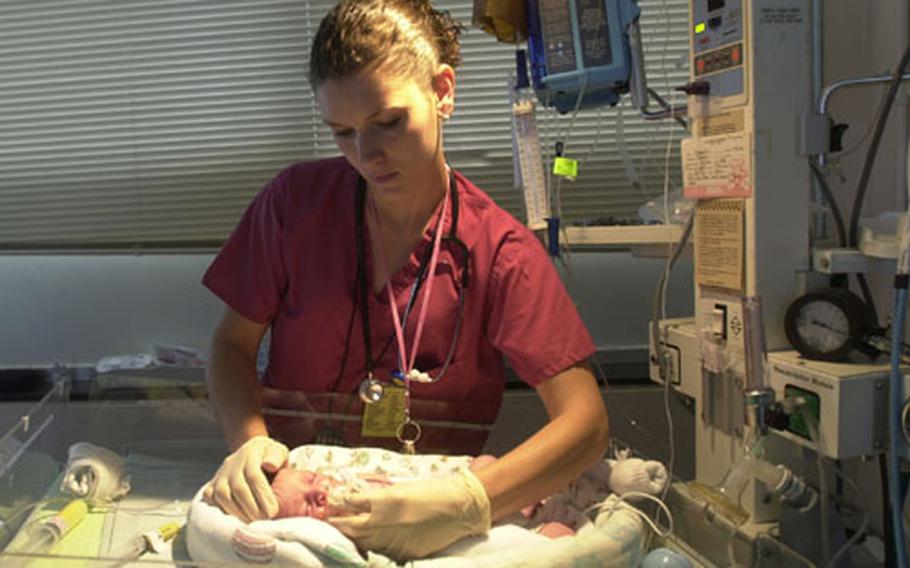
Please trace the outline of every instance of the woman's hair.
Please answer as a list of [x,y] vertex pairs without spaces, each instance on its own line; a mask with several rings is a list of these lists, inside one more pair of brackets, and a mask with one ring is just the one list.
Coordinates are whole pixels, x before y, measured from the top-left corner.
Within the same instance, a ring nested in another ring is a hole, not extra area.
[[389,65],[393,72],[407,74],[415,78],[431,80],[439,63],[446,63],[456,68],[461,61],[459,43],[459,35],[462,28],[448,12],[434,9],[430,0],[342,0],[323,19],[313,41],[310,57],[309,80],[314,91],[326,80],[340,78],[377,64]]

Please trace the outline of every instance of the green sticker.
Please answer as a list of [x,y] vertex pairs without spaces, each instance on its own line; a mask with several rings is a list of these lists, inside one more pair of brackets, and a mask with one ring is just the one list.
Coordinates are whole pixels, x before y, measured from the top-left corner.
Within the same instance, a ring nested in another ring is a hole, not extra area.
[[554,161],[553,170],[553,174],[573,179],[576,177],[578,172],[578,163],[575,159],[564,157],[556,157]]
[[[815,417],[816,422],[820,420],[820,398],[818,394],[790,385],[785,385],[785,398],[793,398],[800,397],[804,398],[806,405],[806,411]],[[801,413],[796,413],[790,416],[788,428],[789,431],[808,440],[812,439],[808,424]]]

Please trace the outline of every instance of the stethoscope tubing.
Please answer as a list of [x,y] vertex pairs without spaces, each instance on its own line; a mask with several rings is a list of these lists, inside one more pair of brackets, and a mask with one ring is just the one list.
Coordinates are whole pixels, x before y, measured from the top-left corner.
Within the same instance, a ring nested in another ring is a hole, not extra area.
[[[469,282],[470,251],[464,242],[457,237],[457,231],[459,207],[459,198],[454,174],[450,169],[449,179],[452,209],[452,221],[448,235],[442,236],[442,242],[450,242],[455,244],[463,255],[461,281],[456,284],[458,288],[457,312],[453,337],[443,364],[438,374],[426,381],[422,381],[423,384],[434,384],[443,378],[453,359],[462,324],[466,290]],[[358,182],[356,203],[357,273],[359,282],[361,318],[363,323],[363,338],[368,380],[373,380],[372,342],[369,331],[369,321],[367,299],[367,287],[363,223],[363,217],[366,189],[366,182],[362,177],[358,177]],[[405,326],[425,278],[435,275],[427,275],[429,255],[425,254],[411,288],[402,319]],[[399,360],[399,370],[405,363]]]

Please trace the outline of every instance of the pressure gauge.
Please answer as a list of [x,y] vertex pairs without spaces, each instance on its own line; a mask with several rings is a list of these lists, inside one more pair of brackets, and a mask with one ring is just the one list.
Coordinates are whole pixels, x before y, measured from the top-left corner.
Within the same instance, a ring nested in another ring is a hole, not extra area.
[[810,359],[828,361],[839,361],[845,359],[850,352],[862,345],[869,330],[865,306],[862,300],[847,289],[833,288],[826,288],[807,292],[796,299],[788,308],[785,319],[785,331],[790,344],[803,356]]

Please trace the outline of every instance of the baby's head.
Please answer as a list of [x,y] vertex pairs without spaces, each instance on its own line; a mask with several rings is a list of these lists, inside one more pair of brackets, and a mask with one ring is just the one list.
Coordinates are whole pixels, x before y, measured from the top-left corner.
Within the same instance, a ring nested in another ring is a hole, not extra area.
[[335,477],[312,471],[286,467],[277,472],[272,482],[271,486],[279,505],[279,511],[275,518],[303,516],[324,520],[332,515],[348,513],[344,496],[387,487],[393,483],[385,476],[380,474],[361,474],[344,481]]
[[321,519],[325,519],[328,515],[327,507],[329,491],[337,484],[335,480],[311,471],[288,468],[283,468],[277,472],[271,486],[279,505],[279,510],[276,518],[282,518],[296,516],[303,516]]

